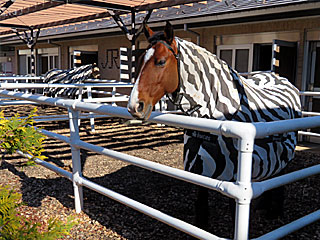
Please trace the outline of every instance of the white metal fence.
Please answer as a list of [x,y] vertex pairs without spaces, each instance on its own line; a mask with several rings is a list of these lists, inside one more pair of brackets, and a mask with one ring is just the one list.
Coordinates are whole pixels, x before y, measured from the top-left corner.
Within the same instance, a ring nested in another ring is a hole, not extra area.
[[[30,92],[34,92],[42,94],[44,89],[48,89],[61,88],[65,89],[72,88],[78,88],[79,90],[78,100],[83,102],[102,103],[111,104],[112,106],[116,106],[120,103],[127,103],[130,96],[120,89],[126,89],[129,94],[134,84],[130,83],[121,82],[114,80],[88,79],[87,78],[86,83],[78,84],[55,84],[43,83],[43,77],[17,76],[9,77],[5,77],[0,77],[0,89],[19,91],[28,93]],[[5,98],[0,98],[0,106],[34,104],[36,103],[26,100],[17,100]],[[95,118],[99,118],[106,117],[106,115],[99,115],[92,113],[86,113],[79,116],[80,119],[90,119],[91,131],[95,132],[94,122],[95,124]],[[59,121],[68,120],[68,116],[54,116],[38,116],[34,119],[37,121]],[[155,107],[155,110],[164,112],[168,109],[167,104],[168,99],[164,96]],[[98,96],[100,97],[94,97],[94,95]],[[85,93],[87,97],[84,97]]]
[[[43,83],[43,77],[15,76],[13,77],[0,77],[0,89],[6,89],[16,91],[21,91],[27,93],[32,91],[42,94],[44,89],[48,89],[61,88],[65,89],[70,88],[78,88],[79,90],[78,101],[111,104],[116,107],[121,102],[127,102],[129,98],[128,94],[120,93],[118,89],[129,88],[128,93],[133,86],[131,83],[123,83],[112,80],[107,80],[89,79],[83,84],[53,84]],[[10,98],[0,98],[0,106],[34,104],[36,103],[26,100],[17,100]],[[99,115],[90,113],[79,115],[80,119],[90,118],[91,131],[95,132],[94,123],[96,118],[106,117],[106,115]],[[68,116],[54,116],[40,116],[36,117],[35,121],[57,121],[68,120]],[[30,83],[35,80],[38,83]],[[94,94],[100,97],[93,97]],[[86,92],[86,98],[83,97]]]
[[[221,181],[170,167],[143,159],[90,144],[80,140],[78,123],[79,111],[91,112],[99,114],[106,114],[110,116],[125,118],[131,118],[126,108],[92,103],[87,103],[75,100],[61,99],[4,90],[0,90],[0,96],[30,101],[42,104],[57,106],[68,109],[70,126],[70,137],[64,136],[44,130],[41,131],[49,137],[63,141],[71,145],[73,172],[69,172],[36,158],[37,163],[50,169],[73,181],[76,211],[80,212],[83,208],[83,198],[82,187],[87,187],[169,225],[200,239],[224,239],[159,211],[90,181],[82,176],[80,160],[80,149],[82,148],[150,170],[172,177],[189,182],[214,190],[218,191],[227,196],[235,199],[236,203],[235,234],[234,239],[248,239],[249,227],[249,213],[251,200],[259,196],[265,191],[320,173],[320,164],[281,176],[260,182],[251,182],[252,154],[255,138],[263,138],[270,135],[320,126],[320,116],[297,119],[263,123],[245,123],[194,118],[185,116],[155,112],[151,114],[150,121],[161,124],[208,132],[238,139],[238,170],[236,182]],[[308,215],[256,239],[277,239],[320,219],[320,210]],[[28,155],[20,153],[27,157]]]
[[[302,100],[304,109],[311,109],[310,105],[309,107],[308,105],[307,107],[308,103],[305,98],[308,97],[315,98],[319,98],[320,96],[320,92],[306,91],[302,92],[300,92],[300,97],[301,95],[303,99]],[[311,132],[311,130],[310,129],[306,129],[306,131],[300,131],[298,132],[300,136],[303,136],[320,138],[320,133]],[[308,116],[320,116],[320,114],[319,112],[303,111],[302,113],[303,117]]]

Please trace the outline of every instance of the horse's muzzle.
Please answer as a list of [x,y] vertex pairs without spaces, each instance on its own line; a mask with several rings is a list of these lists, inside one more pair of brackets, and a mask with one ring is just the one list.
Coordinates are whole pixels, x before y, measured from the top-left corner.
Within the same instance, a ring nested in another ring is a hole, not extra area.
[[145,120],[147,120],[149,117],[152,111],[152,106],[151,104],[145,105],[145,103],[141,101],[138,102],[138,103],[134,105],[128,104],[128,107],[127,107],[130,114],[134,117],[138,119]]

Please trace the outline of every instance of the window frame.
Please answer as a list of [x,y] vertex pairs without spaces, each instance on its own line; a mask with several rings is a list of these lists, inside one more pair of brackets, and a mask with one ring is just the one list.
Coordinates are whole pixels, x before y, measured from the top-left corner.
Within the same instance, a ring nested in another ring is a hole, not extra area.
[[[52,70],[52,69],[59,68],[59,61],[56,62],[55,59],[55,57],[59,57],[59,55],[57,54],[41,54],[40,56],[40,60],[42,65],[43,63],[41,59],[43,57],[44,57],[48,59],[47,68],[48,66],[48,71]],[[53,68],[51,68],[50,64],[51,62],[52,59],[52,64]],[[42,73],[39,75],[44,74],[46,73]],[[38,70],[41,71],[41,69]],[[55,65],[57,64],[58,66]]]
[[217,56],[220,58],[221,51],[224,50],[232,50],[232,62],[231,66],[234,70],[235,69],[236,61],[236,51],[238,50],[242,50],[244,49],[249,50],[248,61],[248,73],[252,72],[253,66],[253,44],[243,44],[241,45],[221,45],[217,46]]

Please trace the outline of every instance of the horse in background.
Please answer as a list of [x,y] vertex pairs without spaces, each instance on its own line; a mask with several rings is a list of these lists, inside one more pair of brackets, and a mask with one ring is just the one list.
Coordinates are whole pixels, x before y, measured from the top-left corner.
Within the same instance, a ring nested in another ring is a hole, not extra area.
[[[301,106],[298,91],[288,80],[271,73],[263,73],[254,75],[247,79],[241,76],[223,61],[207,50],[192,43],[174,36],[173,27],[167,22],[164,31],[155,33],[145,24],[144,31],[150,45],[144,54],[142,64],[135,84],[132,90],[128,104],[128,110],[135,118],[148,120],[154,106],[166,93],[170,100],[186,115],[194,117],[246,122],[265,122],[297,118],[301,117]],[[228,138],[223,136],[216,136],[209,133],[201,133],[191,130],[185,130],[184,139],[184,169],[191,172],[213,178],[228,181],[235,181],[237,173],[237,139]],[[280,173],[294,157],[294,152],[297,141],[297,132],[291,132],[255,141],[253,156],[252,182],[269,178]],[[195,205],[196,219],[196,225],[204,229],[208,229],[208,190],[199,186],[198,198]],[[275,206],[272,201],[267,201],[268,209],[276,214],[282,211],[283,203],[283,197],[281,203]]]
[[[44,83],[55,84],[77,84],[84,83],[88,79],[92,79],[92,78],[96,79],[100,77],[100,71],[98,67],[94,64],[84,65],[79,67],[75,67],[70,69],[65,70],[57,69],[53,69],[47,72],[44,77]],[[53,97],[60,96],[66,97],[74,99],[79,95],[79,88],[45,88],[43,93],[47,96]]]

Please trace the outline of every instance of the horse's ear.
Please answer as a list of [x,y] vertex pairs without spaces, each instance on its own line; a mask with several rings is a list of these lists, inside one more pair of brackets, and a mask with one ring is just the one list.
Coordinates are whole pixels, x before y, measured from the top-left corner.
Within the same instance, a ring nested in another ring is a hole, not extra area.
[[172,41],[173,41],[174,35],[173,26],[169,23],[171,22],[167,21],[166,24],[164,31],[165,37],[167,42],[171,45]]
[[154,33],[149,26],[145,23],[143,23],[143,27],[144,33],[147,39],[149,39]]

